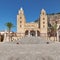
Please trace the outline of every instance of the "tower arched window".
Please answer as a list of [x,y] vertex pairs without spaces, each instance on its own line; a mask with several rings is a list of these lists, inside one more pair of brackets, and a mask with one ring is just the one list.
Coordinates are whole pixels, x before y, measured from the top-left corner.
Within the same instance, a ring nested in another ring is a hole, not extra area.
[[45,20],[45,18],[42,19]]
[[22,25],[19,26],[22,27]]
[[22,17],[19,18],[22,19]]
[[45,24],[45,22],[42,23]]
[[43,28],[45,28],[45,25],[43,25]]
[[43,14],[44,16],[44,11]]
[[22,21],[19,22],[22,23]]

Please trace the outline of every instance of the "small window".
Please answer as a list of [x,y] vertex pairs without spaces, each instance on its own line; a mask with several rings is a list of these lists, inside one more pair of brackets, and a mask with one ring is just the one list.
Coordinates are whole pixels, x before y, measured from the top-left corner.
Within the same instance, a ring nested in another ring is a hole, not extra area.
[[45,22],[42,23],[45,24]]
[[22,27],[21,24],[20,27]]
[[44,16],[44,11],[43,14]]
[[19,18],[22,19],[22,17]]
[[45,20],[45,18],[42,19]]
[[22,21],[19,22],[22,23]]
[[45,28],[45,25],[43,25],[43,28]]

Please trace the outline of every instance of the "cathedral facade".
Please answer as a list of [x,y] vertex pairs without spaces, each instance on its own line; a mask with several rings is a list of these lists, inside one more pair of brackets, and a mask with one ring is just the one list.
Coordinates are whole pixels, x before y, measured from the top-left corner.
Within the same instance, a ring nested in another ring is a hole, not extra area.
[[18,11],[17,20],[17,36],[21,38],[27,36],[40,36],[47,37],[47,32],[48,24],[46,11],[43,9],[41,11],[40,17],[38,18],[40,18],[38,23],[34,22],[27,23],[26,20],[26,18],[24,14],[24,10],[22,8]]

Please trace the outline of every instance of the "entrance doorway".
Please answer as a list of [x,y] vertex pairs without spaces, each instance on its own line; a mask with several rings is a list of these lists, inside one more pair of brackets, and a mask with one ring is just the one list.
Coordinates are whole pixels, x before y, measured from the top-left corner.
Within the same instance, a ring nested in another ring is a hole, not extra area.
[[36,34],[37,33],[33,30],[31,30],[30,33],[31,36],[35,36]]

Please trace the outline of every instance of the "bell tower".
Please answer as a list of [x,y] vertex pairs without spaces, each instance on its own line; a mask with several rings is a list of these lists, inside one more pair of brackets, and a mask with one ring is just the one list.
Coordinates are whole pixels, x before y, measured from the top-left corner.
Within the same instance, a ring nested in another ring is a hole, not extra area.
[[24,35],[24,31],[25,21],[25,17],[23,9],[21,8],[18,13],[17,18],[17,32],[22,38]]
[[47,31],[48,25],[46,12],[43,8],[41,11],[40,20],[40,30],[41,36],[47,37]]

